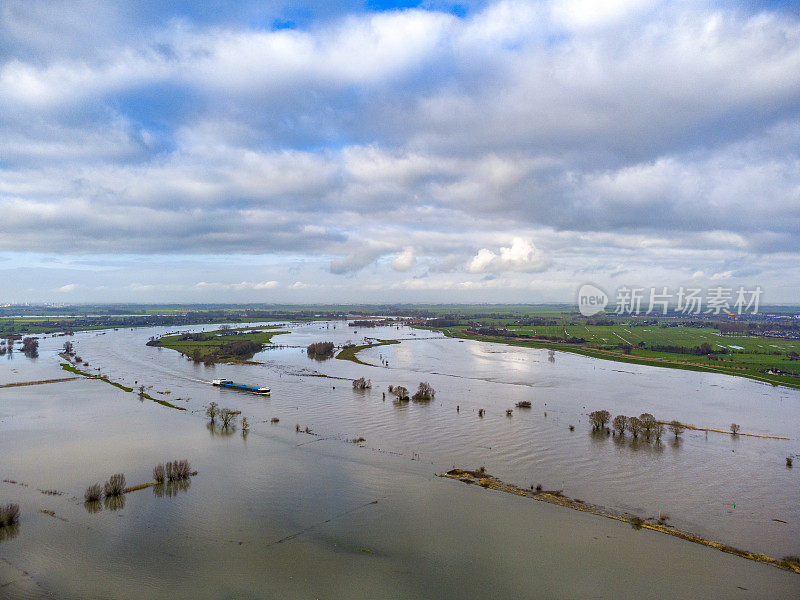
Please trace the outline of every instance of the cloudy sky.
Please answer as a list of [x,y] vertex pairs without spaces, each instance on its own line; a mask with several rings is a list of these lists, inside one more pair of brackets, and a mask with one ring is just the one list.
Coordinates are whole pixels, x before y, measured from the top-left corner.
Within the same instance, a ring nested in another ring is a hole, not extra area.
[[5,0],[0,5],[0,302],[50,301],[355,302],[570,302],[584,281],[606,286],[762,286],[766,302],[800,302],[800,9],[797,3],[629,0],[320,2],[304,1],[124,2]]

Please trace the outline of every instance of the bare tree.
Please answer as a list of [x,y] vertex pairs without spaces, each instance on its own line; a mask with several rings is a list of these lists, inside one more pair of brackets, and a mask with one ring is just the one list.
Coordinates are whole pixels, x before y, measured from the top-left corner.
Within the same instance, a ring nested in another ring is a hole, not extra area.
[[676,439],[684,432],[685,428],[683,424],[676,420],[674,420],[669,423],[668,427],[670,431],[674,434]]
[[398,400],[403,401],[409,401],[409,394],[407,389],[403,386],[396,386],[390,391],[396,396]]
[[628,428],[634,438],[638,438],[639,433],[641,433],[643,426],[641,420],[637,417],[629,417],[627,421]]
[[435,390],[433,388],[429,383],[425,382],[420,382],[418,388],[417,392],[411,397],[414,402],[427,402],[434,398],[435,394]]
[[655,430],[657,422],[655,418],[652,414],[648,413],[642,413],[639,417],[643,429],[648,440],[651,434]]
[[628,418],[623,415],[617,415],[612,422],[613,428],[621,435],[623,435],[626,428],[628,424]]
[[353,389],[363,390],[371,388],[371,380],[361,377],[354,380],[352,386],[353,384]]
[[107,497],[120,495],[124,492],[126,481],[125,474],[119,473],[111,476],[104,486],[104,492]]
[[594,411],[589,414],[590,421],[592,424],[594,429],[598,430],[603,428],[607,425],[611,418],[610,413],[606,410],[601,410],[597,411]]

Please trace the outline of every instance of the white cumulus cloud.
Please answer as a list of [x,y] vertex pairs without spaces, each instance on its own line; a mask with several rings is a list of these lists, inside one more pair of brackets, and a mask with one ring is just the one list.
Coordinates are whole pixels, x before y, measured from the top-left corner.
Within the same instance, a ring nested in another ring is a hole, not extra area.
[[525,272],[540,272],[546,270],[550,265],[549,259],[536,249],[531,241],[516,237],[508,247],[500,247],[498,253],[486,248],[480,249],[467,266],[466,270],[471,273],[486,273],[510,271]]

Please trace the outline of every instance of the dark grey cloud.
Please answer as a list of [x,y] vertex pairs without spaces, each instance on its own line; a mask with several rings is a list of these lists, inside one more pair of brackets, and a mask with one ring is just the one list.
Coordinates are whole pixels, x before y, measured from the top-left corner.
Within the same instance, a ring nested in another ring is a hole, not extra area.
[[[6,2],[0,11],[0,251],[19,253],[209,255],[213,256],[278,255],[299,274],[297,290],[319,277],[330,287],[342,276],[374,268],[407,290],[488,290],[517,286],[540,273],[579,273],[582,263],[613,278],[661,273],[662,264],[679,274],[731,272],[745,278],[762,267],[711,268],[724,252],[758,266],[768,256],[800,254],[800,20],[785,12],[649,0],[593,6],[562,0],[537,3],[506,1],[472,4],[463,18],[437,8],[369,13],[359,1],[347,4],[338,12],[309,13],[294,29],[273,29],[291,10],[290,3],[243,4],[222,17],[190,5]],[[280,274],[265,273],[257,282],[243,275],[220,286],[274,281]],[[293,262],[298,255],[317,266]]]

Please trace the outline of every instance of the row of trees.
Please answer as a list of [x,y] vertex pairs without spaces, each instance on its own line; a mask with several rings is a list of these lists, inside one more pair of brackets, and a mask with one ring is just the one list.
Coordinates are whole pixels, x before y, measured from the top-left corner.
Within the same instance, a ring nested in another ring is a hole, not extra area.
[[[638,417],[628,417],[624,415],[618,415],[611,421],[611,414],[606,409],[590,412],[589,417],[594,430],[601,430],[606,429],[609,421],[617,434],[622,435],[628,430],[636,439],[641,433],[649,440],[653,435],[658,441],[665,432],[665,423],[658,421],[651,413],[643,413]],[[675,419],[666,424],[666,428],[678,438],[688,427]],[[737,435],[740,430],[740,425],[731,422],[730,429],[732,435]]]
[[[659,441],[665,431],[665,425],[649,413],[643,413],[637,417],[630,417],[623,415],[618,415],[611,421],[611,414],[606,409],[591,412],[589,418],[594,430],[605,430],[610,421],[617,434],[622,435],[627,431],[635,438],[644,435],[648,440],[652,437]],[[673,420],[667,426],[676,438],[685,430],[685,426],[677,421]]]

